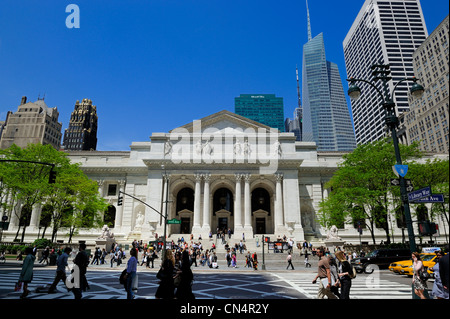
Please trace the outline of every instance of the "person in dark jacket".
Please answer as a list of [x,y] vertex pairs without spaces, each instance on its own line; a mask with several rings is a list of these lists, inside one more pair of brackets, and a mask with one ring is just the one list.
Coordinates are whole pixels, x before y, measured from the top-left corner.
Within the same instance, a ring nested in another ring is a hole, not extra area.
[[166,250],[166,255],[160,270],[157,275],[157,277],[160,281],[160,284],[154,296],[158,299],[174,299],[174,294],[175,288],[173,276],[174,276],[174,270],[175,260],[171,249]]
[[19,281],[23,283],[23,292],[21,296],[19,297],[22,299],[26,297],[30,292],[28,289],[28,284],[32,282],[33,276],[33,271],[34,263],[36,258],[31,247],[27,247],[25,250],[26,257],[23,263],[22,269],[19,277]]
[[72,291],[74,295],[75,299],[81,299],[82,297],[82,291],[87,291],[85,290],[90,288],[89,287],[86,277],[87,268],[89,264],[89,258],[86,253],[85,251],[86,247],[86,244],[82,243],[81,243],[79,247],[79,251],[74,260],[74,264],[79,267],[79,273],[78,271],[79,278],[75,279],[79,281],[79,287],[74,287]]
[[185,249],[182,254],[181,269],[177,272],[176,277],[180,275],[181,279],[175,295],[176,299],[183,300],[191,300],[196,298],[192,292],[192,287],[193,275],[192,271],[190,267],[190,263],[189,252]]
[[352,269],[350,264],[347,260],[345,256],[343,251],[338,251],[334,254],[339,261],[339,274],[338,272],[339,279],[341,286],[340,299],[350,299],[350,293],[351,283],[352,285],[350,274],[352,273]]
[[57,264],[56,275],[54,281],[50,287],[48,293],[52,293],[56,292],[56,287],[60,280],[62,280],[65,285],[66,279],[66,273],[65,269],[68,265],[68,260],[70,252],[71,254],[72,249],[68,247],[66,247],[63,252],[58,258],[56,264]]
[[447,245],[445,250],[446,254],[442,257],[440,258],[439,265],[439,272],[442,283],[444,289],[447,293],[448,295],[449,289],[449,246]]

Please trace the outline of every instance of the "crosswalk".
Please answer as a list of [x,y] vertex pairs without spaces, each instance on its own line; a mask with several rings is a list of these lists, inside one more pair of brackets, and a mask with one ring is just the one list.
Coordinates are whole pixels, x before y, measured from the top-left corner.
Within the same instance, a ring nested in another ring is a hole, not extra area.
[[[318,284],[311,283],[316,273],[310,271],[306,272],[290,271],[277,271],[279,272],[241,273],[232,274],[225,272],[221,273],[207,272],[196,272],[193,291],[198,299],[256,298],[261,299],[317,299]],[[375,273],[371,275],[360,275],[353,279],[350,294],[350,299],[412,299],[411,285],[399,283],[386,277],[380,278],[379,274]],[[91,289],[83,293],[83,299],[126,299],[126,293],[123,287],[118,281],[118,272],[109,272],[105,271],[99,272],[88,272]],[[37,287],[51,283],[54,277],[54,271],[35,271],[33,281],[29,289],[33,292],[29,295],[29,299],[74,299],[73,294],[67,290],[61,281],[57,287],[57,293],[51,294],[35,292]],[[2,272],[0,276],[0,299],[19,299],[20,293],[14,291],[14,286],[20,276],[18,271],[11,272]],[[142,272],[139,275],[139,290],[136,298],[143,299],[154,299],[155,292],[158,287],[158,281],[154,273]]]
[[[400,283],[380,278],[378,274],[375,273],[369,276],[358,276],[352,280],[352,284],[350,292],[350,299],[411,299],[412,294],[410,285]],[[312,281],[314,275],[302,273],[282,273],[273,275],[286,282],[305,296],[310,299],[317,299],[318,284],[313,284]]]

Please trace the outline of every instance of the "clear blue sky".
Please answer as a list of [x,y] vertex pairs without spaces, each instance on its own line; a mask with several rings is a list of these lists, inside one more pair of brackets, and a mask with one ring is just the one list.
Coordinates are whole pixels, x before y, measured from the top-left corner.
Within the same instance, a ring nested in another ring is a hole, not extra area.
[[[76,99],[90,98],[97,107],[99,119],[98,150],[128,150],[132,141],[148,141],[152,132],[164,132],[222,110],[234,111],[234,97],[244,93],[272,93],[284,98],[285,117],[291,117],[297,104],[295,69],[297,64],[301,75],[302,47],[307,40],[306,5],[304,0],[116,0],[0,0],[0,120],[5,120],[7,110],[16,111],[22,96],[27,96],[30,102],[45,94],[45,101],[49,107],[58,107],[63,128],[67,128]],[[312,34],[324,33],[327,60],[337,63],[346,89],[346,74],[342,42],[365,0],[334,1],[330,0],[309,0]],[[422,0],[421,2],[429,34],[449,13],[448,0]],[[80,29],[66,28],[66,6],[73,3],[80,7]]]

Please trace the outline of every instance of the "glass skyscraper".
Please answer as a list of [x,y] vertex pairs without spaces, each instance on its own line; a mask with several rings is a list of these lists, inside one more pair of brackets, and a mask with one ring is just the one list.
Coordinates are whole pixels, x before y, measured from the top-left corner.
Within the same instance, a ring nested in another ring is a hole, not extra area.
[[284,121],[284,112],[283,97],[276,97],[275,94],[240,94],[240,96],[235,98],[235,113],[255,121],[277,129],[281,132],[285,132]]
[[312,39],[308,9],[308,41],[303,47],[302,84],[303,106],[303,124],[302,141],[315,141],[319,151],[351,151],[356,147],[356,143],[349,111],[337,65],[326,60],[323,32]]

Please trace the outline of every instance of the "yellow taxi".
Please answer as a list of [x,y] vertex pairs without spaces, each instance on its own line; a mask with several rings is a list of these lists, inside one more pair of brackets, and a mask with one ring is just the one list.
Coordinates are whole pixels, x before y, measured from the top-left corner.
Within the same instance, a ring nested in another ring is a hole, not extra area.
[[[421,257],[424,267],[426,267],[429,274],[433,276],[433,272],[431,269],[436,263],[436,254],[432,253],[428,253],[424,254],[421,254]],[[412,261],[411,261],[409,266],[405,268],[402,269],[400,273],[403,274],[410,276],[413,276],[413,270]]]
[[391,263],[388,268],[391,271],[398,274],[401,274],[404,269],[412,265],[412,260],[402,260],[404,261],[399,261]]

